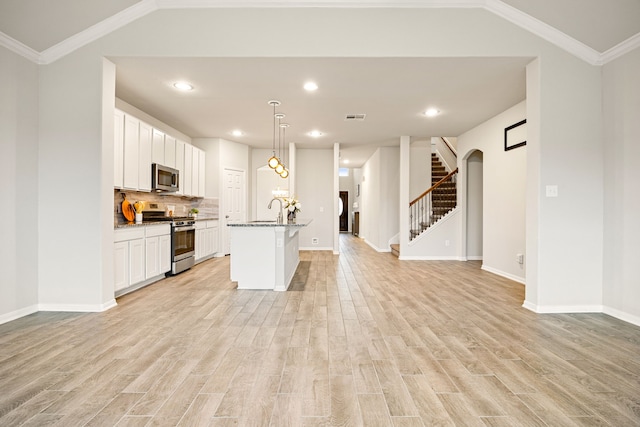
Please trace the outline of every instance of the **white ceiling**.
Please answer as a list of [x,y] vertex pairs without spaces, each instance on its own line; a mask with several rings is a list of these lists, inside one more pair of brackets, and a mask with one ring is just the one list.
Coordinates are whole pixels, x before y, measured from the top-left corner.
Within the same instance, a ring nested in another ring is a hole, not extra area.
[[[282,103],[278,110],[288,115],[283,119],[291,125],[286,134],[286,142],[295,142],[301,147],[329,147],[337,141],[341,144],[342,160],[350,159],[353,166],[360,166],[379,145],[397,145],[400,135],[410,135],[417,139],[435,136],[457,136],[525,98],[525,66],[531,58],[444,59],[374,58],[217,58],[111,58],[117,66],[117,96],[171,126],[192,137],[219,137],[269,149],[272,144],[272,110],[266,101],[278,98]],[[406,1],[360,0],[334,2],[319,1],[287,2],[304,6],[338,4],[342,7],[389,6],[484,7],[532,30],[540,20],[550,27],[548,41],[558,39],[558,34],[569,41],[567,47],[586,51],[588,58],[598,58],[640,35],[640,0],[502,0],[410,0]],[[40,63],[71,50],[83,36],[88,41],[115,28],[125,14],[133,20],[160,7],[187,7],[193,3],[174,0],[0,0],[0,43]],[[269,0],[256,1],[197,0],[195,5],[213,7],[267,6],[277,3]],[[196,87],[191,93],[178,93],[170,86],[176,79],[188,79]],[[419,114],[431,105],[441,109],[440,117],[427,118]],[[313,93],[306,93],[301,86],[307,80],[315,80],[321,88]],[[367,114],[363,122],[345,122],[345,114]],[[313,128],[322,131],[324,136],[315,140],[305,134]],[[239,138],[229,135],[233,129],[241,129],[246,134]]]

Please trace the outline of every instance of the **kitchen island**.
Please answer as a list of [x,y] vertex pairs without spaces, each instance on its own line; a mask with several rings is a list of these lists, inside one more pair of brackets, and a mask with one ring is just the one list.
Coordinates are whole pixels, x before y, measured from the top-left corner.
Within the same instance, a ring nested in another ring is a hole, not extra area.
[[230,223],[230,271],[231,280],[238,282],[238,289],[252,289],[282,291],[287,291],[299,262],[299,252],[298,231],[309,224],[312,220],[299,220],[292,224],[279,224],[267,221],[257,221],[245,223]]

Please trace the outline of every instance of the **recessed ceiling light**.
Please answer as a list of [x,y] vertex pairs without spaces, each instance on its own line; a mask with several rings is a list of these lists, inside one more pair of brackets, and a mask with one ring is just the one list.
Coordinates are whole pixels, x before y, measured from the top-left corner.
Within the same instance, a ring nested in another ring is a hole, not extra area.
[[342,162],[345,164],[349,164],[349,160],[347,159],[346,159]]
[[432,117],[437,116],[440,112],[438,109],[434,108],[428,108],[423,114],[428,117]]
[[237,137],[242,136],[245,134],[240,130],[233,130],[232,133],[232,135]]
[[323,134],[321,132],[317,130],[313,130],[308,133],[309,136],[314,137],[319,137]]
[[304,89],[308,91],[314,91],[318,89],[318,85],[314,82],[306,82],[304,85]]
[[182,91],[188,91],[193,90],[193,86],[190,84],[186,82],[181,81],[173,84],[174,87]]

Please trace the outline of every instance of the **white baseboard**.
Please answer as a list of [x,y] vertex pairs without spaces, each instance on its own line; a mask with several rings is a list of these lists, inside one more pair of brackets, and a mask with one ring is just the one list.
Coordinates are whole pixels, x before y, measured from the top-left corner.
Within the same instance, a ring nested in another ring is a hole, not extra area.
[[504,277],[522,284],[526,284],[526,282],[525,278],[521,277],[495,269],[494,268],[483,265],[481,269],[488,272]]
[[309,247],[299,247],[299,250],[314,251],[331,251],[333,252],[334,247],[324,247],[313,246]]
[[4,324],[17,319],[34,313],[38,311],[38,305],[32,305],[27,307],[7,313],[0,315],[0,324]]
[[549,305],[545,306],[541,305],[537,305],[525,300],[522,306],[527,309],[540,314],[549,314],[572,313],[603,313],[603,306],[599,305]]
[[640,317],[606,306],[603,306],[603,313],[624,321],[635,325],[640,327]]
[[398,260],[406,260],[410,261],[414,260],[419,261],[459,261],[460,259],[456,256],[406,256],[400,255]]
[[117,303],[115,299],[112,299],[102,304],[38,304],[38,311],[68,312],[102,312],[117,306]]
[[481,261],[483,260],[483,256],[481,255],[478,255],[474,256],[467,256],[466,259],[467,260]]
[[364,239],[365,243],[376,251],[382,253],[391,252],[391,249],[389,248],[383,249],[379,248],[373,244],[365,238]]

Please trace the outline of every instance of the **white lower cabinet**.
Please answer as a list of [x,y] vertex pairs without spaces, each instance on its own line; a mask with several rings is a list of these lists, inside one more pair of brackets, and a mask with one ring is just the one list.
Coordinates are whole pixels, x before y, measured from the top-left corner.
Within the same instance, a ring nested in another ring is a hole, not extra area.
[[148,284],[160,279],[164,273],[170,270],[171,245],[170,226],[165,224],[154,226],[144,226],[119,229],[115,231],[114,246],[114,291],[118,293],[123,290],[142,284]]
[[170,234],[159,236],[160,260],[160,265],[161,273],[165,273],[171,271],[171,238]]
[[196,262],[203,260],[212,256],[218,251],[219,228],[217,220],[210,220],[206,221],[200,221],[196,222],[195,259]]

